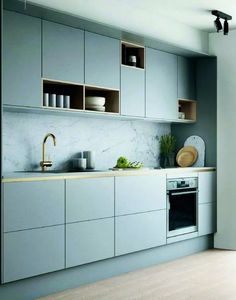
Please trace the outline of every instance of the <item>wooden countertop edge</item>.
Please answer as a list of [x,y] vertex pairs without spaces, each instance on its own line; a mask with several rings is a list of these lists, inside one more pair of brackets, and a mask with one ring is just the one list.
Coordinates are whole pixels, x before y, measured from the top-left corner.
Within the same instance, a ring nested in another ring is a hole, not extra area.
[[17,177],[11,177],[10,175],[2,178],[2,183],[20,182],[41,181],[55,180],[76,179],[98,178],[107,177],[113,177],[128,176],[151,175],[162,173],[166,174],[175,173],[173,174],[180,173],[194,173],[211,171],[215,171],[217,169],[213,167],[204,167],[202,168],[184,168],[162,169],[157,169],[130,171],[109,171],[89,173],[85,174],[86,173],[66,174],[57,175],[53,174],[48,174],[45,176],[40,175],[40,176],[35,175],[34,177],[23,177]]

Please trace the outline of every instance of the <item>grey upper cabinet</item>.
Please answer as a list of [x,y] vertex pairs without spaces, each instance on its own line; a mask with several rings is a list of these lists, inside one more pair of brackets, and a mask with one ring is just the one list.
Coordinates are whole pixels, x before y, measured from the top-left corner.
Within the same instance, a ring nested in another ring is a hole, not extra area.
[[42,74],[44,78],[73,82],[78,83],[84,83],[84,31],[78,29],[47,21],[43,21],[42,41],[42,55],[43,65]]
[[177,87],[177,56],[172,54],[153,49],[147,48],[146,51],[146,116],[151,118],[170,119],[177,119],[178,117]]
[[193,59],[184,57],[178,56],[178,98],[181,99],[189,99],[193,100],[196,98],[195,85],[195,62]]
[[20,14],[14,12],[4,11],[3,16],[3,60],[2,58],[3,65],[2,84],[3,102],[4,104],[24,106],[40,106],[41,102],[41,20],[28,16]]
[[81,221],[89,220],[114,216],[114,178],[88,178],[90,179],[70,180],[66,180],[66,223]]
[[120,89],[120,41],[113,38],[108,37],[93,33],[89,32],[85,32],[85,84],[114,89]]
[[133,176],[115,177],[115,197],[116,201],[115,208],[115,215],[123,215],[162,209],[166,209],[166,179],[165,175],[144,175],[140,176]]
[[3,187],[4,203],[4,232],[14,231],[61,224],[65,224],[65,217],[64,212],[65,208],[64,191],[64,180],[56,180],[54,181],[22,182],[8,183],[4,183]]
[[125,66],[121,66],[121,114],[128,116],[136,116],[145,117],[145,72],[143,69],[133,68]]

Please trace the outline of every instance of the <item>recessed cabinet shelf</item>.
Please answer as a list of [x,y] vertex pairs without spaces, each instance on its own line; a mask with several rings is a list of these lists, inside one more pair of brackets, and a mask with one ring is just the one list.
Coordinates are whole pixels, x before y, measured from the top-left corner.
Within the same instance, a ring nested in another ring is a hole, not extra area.
[[100,112],[96,110],[94,110],[90,107],[89,109],[86,105],[86,97],[92,97],[90,96],[99,97],[104,97],[105,99],[105,103],[104,108],[105,106],[105,112],[112,113],[118,113],[120,112],[119,107],[119,91],[117,90],[113,90],[95,87],[87,86],[85,88],[85,110]]
[[[70,106],[66,109],[77,109],[82,110],[84,106],[83,101],[83,97],[84,91],[83,93],[84,88],[83,85],[78,85],[70,83],[62,82],[55,81],[43,80],[43,93],[53,94],[60,95],[66,95],[70,96]],[[52,108],[54,107],[50,107],[50,102],[48,107]]]
[[144,61],[144,50],[145,50],[143,46],[141,46],[134,44],[122,41],[121,44],[121,49],[122,57],[121,62],[122,60],[122,65],[124,65],[132,67],[144,69],[145,64]]
[[178,101],[179,109],[179,120],[183,121],[196,121],[196,110],[197,102],[194,100],[183,99],[179,99]]

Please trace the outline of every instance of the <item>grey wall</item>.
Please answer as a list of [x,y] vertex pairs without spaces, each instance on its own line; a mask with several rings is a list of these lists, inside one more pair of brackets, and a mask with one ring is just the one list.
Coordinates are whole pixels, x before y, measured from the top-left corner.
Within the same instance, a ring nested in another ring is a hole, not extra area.
[[42,142],[45,135],[50,132],[56,135],[58,145],[54,147],[51,140],[48,141],[47,148],[47,152],[54,163],[53,168],[58,169],[67,167],[68,163],[72,157],[77,157],[80,150],[95,150],[96,154],[96,168],[101,169],[106,169],[114,166],[119,155],[125,156],[132,161],[135,160],[143,161],[145,166],[158,166],[159,146],[159,137],[163,134],[170,132],[170,125],[166,124],[159,124],[141,121],[129,121],[106,119],[98,119],[78,117],[20,113],[4,112],[3,119],[3,172],[35,169],[39,168],[39,163],[42,158]]
[[177,147],[180,148],[183,146],[184,142],[189,136],[194,135],[198,135],[204,139],[206,146],[206,166],[216,166],[216,101],[217,97],[216,66],[216,58],[199,58],[196,62],[196,93],[197,105],[197,122],[193,124],[183,125],[185,124],[173,124],[171,127],[172,134],[174,134],[177,138]]

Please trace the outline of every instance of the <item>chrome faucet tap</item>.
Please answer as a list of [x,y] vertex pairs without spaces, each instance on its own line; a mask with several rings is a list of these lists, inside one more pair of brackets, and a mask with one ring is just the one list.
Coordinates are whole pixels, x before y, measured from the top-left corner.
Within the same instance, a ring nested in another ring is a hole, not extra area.
[[42,162],[41,160],[40,165],[42,169],[42,171],[46,171],[47,167],[51,167],[52,165],[52,161],[46,161],[45,157],[46,151],[46,142],[49,137],[51,137],[53,140],[54,146],[56,146],[56,139],[55,135],[51,134],[53,133],[48,133],[45,137],[43,141],[42,148]]

